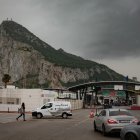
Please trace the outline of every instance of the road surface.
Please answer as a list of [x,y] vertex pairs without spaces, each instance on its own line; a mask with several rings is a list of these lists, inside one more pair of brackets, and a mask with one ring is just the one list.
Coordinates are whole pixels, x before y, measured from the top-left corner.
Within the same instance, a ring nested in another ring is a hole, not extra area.
[[[21,118],[18,122],[15,118],[19,114],[0,114],[0,140],[120,140],[119,134],[115,134],[105,137],[99,132],[94,132],[92,124],[93,119],[89,118],[90,109],[82,109],[80,110],[73,111],[73,116],[68,119],[56,118],[52,118],[46,119],[48,118],[40,119],[32,119],[30,115],[26,116],[27,121],[23,122]],[[134,111],[134,114],[140,118],[140,111]]]

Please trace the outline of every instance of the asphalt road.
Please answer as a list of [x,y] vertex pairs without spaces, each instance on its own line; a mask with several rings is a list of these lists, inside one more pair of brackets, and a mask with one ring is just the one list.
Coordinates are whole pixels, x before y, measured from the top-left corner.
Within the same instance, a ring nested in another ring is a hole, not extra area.
[[[26,118],[27,121],[22,121],[22,118],[20,121],[16,121],[15,118],[18,114],[12,114],[11,119],[11,121],[8,121],[8,119],[6,119],[6,115],[10,115],[9,114],[0,114],[0,140],[120,140],[119,135],[119,134],[113,135],[115,134],[105,137],[99,132],[94,132],[92,124],[93,119],[89,118],[89,116],[90,110],[85,109],[82,110],[77,110],[73,112],[73,116],[68,119],[54,118],[45,119],[47,118],[41,119],[32,119],[30,115],[27,115]],[[140,117],[140,112],[134,111],[135,114]],[[4,120],[4,115],[7,122],[6,121],[2,122],[1,120]]]

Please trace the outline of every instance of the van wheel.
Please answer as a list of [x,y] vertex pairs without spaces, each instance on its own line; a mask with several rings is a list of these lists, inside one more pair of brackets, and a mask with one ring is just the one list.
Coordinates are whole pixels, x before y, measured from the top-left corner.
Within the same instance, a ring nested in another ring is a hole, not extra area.
[[63,113],[62,116],[62,118],[67,119],[68,117],[69,116],[65,113]]
[[37,113],[37,118],[40,119],[43,117],[41,113]]

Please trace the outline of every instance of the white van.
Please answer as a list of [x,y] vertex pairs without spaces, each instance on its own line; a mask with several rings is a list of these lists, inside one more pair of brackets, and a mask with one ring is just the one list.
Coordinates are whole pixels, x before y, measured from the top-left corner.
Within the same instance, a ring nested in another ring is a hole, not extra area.
[[68,116],[72,116],[71,108],[71,104],[70,102],[62,101],[51,101],[53,102],[49,102],[38,108],[34,111],[32,112],[32,116],[37,118],[48,117],[57,117],[61,116],[63,118],[67,118]]

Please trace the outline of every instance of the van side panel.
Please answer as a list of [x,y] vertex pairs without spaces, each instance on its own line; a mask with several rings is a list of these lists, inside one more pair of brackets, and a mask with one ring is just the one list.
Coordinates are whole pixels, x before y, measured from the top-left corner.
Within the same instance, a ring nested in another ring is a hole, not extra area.
[[[44,116],[47,117],[51,117],[52,116],[53,117],[54,116],[58,117],[56,116],[62,116],[64,112],[65,114],[66,112],[67,116],[72,116],[71,110],[71,106],[70,102],[66,102],[56,101],[52,101],[54,102],[49,102],[41,107],[37,109],[37,111],[32,112],[32,116],[34,116],[38,113],[40,113]],[[48,104],[49,104],[53,105],[49,108],[44,108],[42,107]]]

